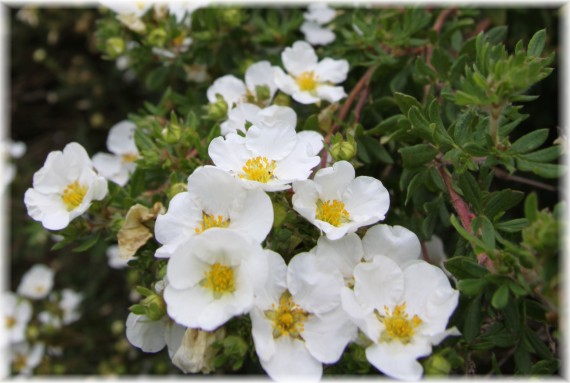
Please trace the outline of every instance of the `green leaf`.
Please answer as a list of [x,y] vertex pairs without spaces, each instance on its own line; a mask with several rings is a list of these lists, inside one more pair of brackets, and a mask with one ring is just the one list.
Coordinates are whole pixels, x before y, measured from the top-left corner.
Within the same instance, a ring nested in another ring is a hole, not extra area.
[[524,197],[524,193],[518,191],[514,191],[510,189],[504,189],[497,192],[492,193],[486,203],[484,210],[484,214],[491,219],[495,218],[497,214],[508,210],[517,205]]
[[529,42],[527,50],[527,56],[540,56],[544,48],[545,44],[546,36],[546,32],[544,28],[534,34]]
[[529,352],[527,351],[522,342],[520,342],[514,354],[514,358],[516,367],[520,372],[526,375],[530,374],[531,368],[531,360]]
[[541,360],[534,364],[531,369],[531,375],[554,375],[558,371],[559,367],[559,361],[556,359],[549,360]]
[[491,304],[494,308],[499,309],[500,309],[504,308],[507,304],[509,299],[509,289],[507,285],[502,285],[497,289],[493,295],[491,300]]
[[538,218],[538,198],[536,193],[534,192],[533,192],[529,194],[525,200],[524,209],[525,216],[528,220],[528,221],[532,223],[533,222]]
[[150,90],[156,90],[162,86],[166,81],[170,71],[170,68],[167,66],[159,66],[148,74],[145,81],[146,87]]
[[411,108],[415,106],[421,110],[422,106],[414,97],[402,93],[396,92],[394,93],[394,98],[396,102],[402,113],[403,114],[407,116],[410,109]]
[[480,294],[487,284],[487,280],[483,279],[473,279],[464,279],[459,281],[457,286],[460,291],[464,294],[468,296],[474,296]]
[[94,246],[99,240],[101,232],[97,232],[97,233],[87,237],[83,243],[79,246],[73,249],[72,251],[76,253],[84,252]]
[[471,300],[467,306],[465,313],[465,319],[462,333],[467,342],[470,343],[476,338],[480,331],[480,326],[482,318],[481,305],[481,295],[479,295]]
[[492,249],[495,248],[495,231],[492,223],[486,216],[480,216],[475,218],[472,222],[472,226],[478,227],[481,231],[481,237],[483,241],[487,246],[487,247]]
[[502,231],[512,233],[518,232],[523,229],[529,225],[529,221],[525,218],[521,218],[517,219],[512,220],[495,223],[495,228]]
[[478,279],[484,276],[489,273],[488,270],[478,264],[472,259],[468,257],[462,256],[458,256],[452,258],[445,262],[445,268],[458,279]]
[[554,145],[554,146],[546,148],[530,153],[520,155],[519,158],[529,161],[534,162],[549,162],[553,161],[557,159],[561,156],[562,152],[560,145]]
[[470,172],[466,171],[460,175],[458,181],[465,200],[475,207],[475,211],[480,211],[482,206],[481,203],[482,198],[479,184],[477,182]]
[[538,356],[543,359],[552,359],[553,356],[549,349],[533,330],[527,327],[525,328],[524,337],[532,347]]
[[450,222],[461,236],[470,242],[471,244],[476,246],[483,250],[491,252],[494,249],[488,248],[486,244],[478,238],[472,234],[467,231],[457,220],[457,219],[454,215],[450,215]]
[[529,171],[534,173],[542,177],[547,178],[558,178],[562,176],[566,169],[563,165],[555,164],[548,164],[536,162],[532,162],[524,160],[519,158],[517,161],[517,166],[519,170],[524,171]]
[[156,147],[154,143],[149,136],[148,133],[143,132],[143,129],[137,128],[134,133],[135,142],[137,147],[140,151],[145,150],[151,150],[155,148]]
[[303,127],[303,131],[309,130],[314,131],[319,131],[319,125],[318,116],[317,114],[313,114],[308,117],[305,121]]
[[407,205],[409,201],[416,192],[420,192],[424,190],[422,186],[425,182],[427,178],[428,174],[424,169],[415,175],[411,180],[406,189],[406,196],[405,205]]
[[541,146],[545,142],[548,137],[549,129],[540,129],[529,133],[523,136],[514,142],[511,146],[509,150],[512,153],[527,153]]
[[412,168],[421,166],[428,162],[432,161],[439,152],[436,148],[429,144],[419,144],[414,146],[404,147],[399,150],[403,160],[404,167],[408,168]]

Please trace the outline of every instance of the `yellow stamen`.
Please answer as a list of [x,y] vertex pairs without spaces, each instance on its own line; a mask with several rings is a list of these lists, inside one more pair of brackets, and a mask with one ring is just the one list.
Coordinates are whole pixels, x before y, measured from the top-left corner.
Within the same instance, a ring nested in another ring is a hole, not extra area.
[[79,184],[78,181],[74,181],[73,183],[69,184],[63,192],[62,197],[61,197],[68,211],[72,211],[80,205],[87,192],[88,188],[85,186]]
[[304,323],[309,314],[294,303],[289,293],[285,292],[281,297],[277,308],[273,304],[273,310],[268,310],[264,313],[268,319],[272,320],[273,324],[273,337],[277,338],[284,335],[288,335],[295,338],[299,338],[301,333],[304,331]]
[[27,358],[26,356],[21,354],[17,354],[14,359],[13,364],[13,366],[16,371],[20,371],[26,367],[27,365]]
[[182,45],[185,39],[185,38],[184,34],[179,34],[178,36],[171,40],[173,41],[171,42],[173,46],[178,47]]
[[201,285],[206,288],[212,290],[215,298],[219,298],[222,294],[226,293],[230,293],[235,291],[234,280],[234,270],[229,266],[223,265],[218,263],[214,263],[209,270],[204,273],[204,279],[202,280]]
[[274,159],[270,161],[265,157],[257,156],[259,157],[252,158],[247,161],[245,165],[242,169],[245,174],[238,175],[242,178],[263,183],[267,183],[272,179],[276,166]]
[[385,325],[385,329],[382,334],[380,340],[385,341],[399,340],[403,343],[409,343],[414,334],[414,330],[424,322],[415,314],[412,319],[409,319],[409,315],[405,312],[406,306],[406,302],[400,305],[396,305],[392,313],[388,307],[384,306],[385,315],[381,315],[376,312],[378,319]]
[[17,322],[15,318],[11,316],[7,316],[6,319],[6,327],[9,329],[13,327],[16,323]]
[[196,234],[200,234],[206,230],[213,227],[218,227],[225,228],[229,226],[231,220],[224,220],[222,215],[218,215],[216,216],[207,214],[203,212],[203,220],[195,230]]
[[132,153],[126,153],[128,154],[124,154],[121,156],[123,162],[128,163],[134,162],[139,158],[138,154]]
[[345,205],[342,201],[334,200],[328,200],[324,202],[318,199],[317,204],[316,215],[316,219],[326,222],[332,225],[337,227],[344,223],[348,222],[350,218],[349,212],[345,209]]
[[298,76],[296,77],[296,81],[301,91],[312,91],[316,88],[317,84],[317,83],[314,76],[314,71],[309,71],[311,72],[304,72]]

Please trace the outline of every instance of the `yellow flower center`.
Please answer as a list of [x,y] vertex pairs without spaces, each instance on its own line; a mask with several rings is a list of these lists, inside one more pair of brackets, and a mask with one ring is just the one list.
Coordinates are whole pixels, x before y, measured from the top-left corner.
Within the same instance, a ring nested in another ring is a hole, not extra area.
[[345,209],[345,205],[342,201],[334,200],[328,200],[324,202],[322,200],[318,200],[317,203],[316,215],[316,219],[326,222],[332,225],[337,227],[344,223],[348,222],[350,218],[349,212]]
[[392,313],[388,307],[384,306],[385,315],[381,315],[376,312],[377,318],[385,325],[385,329],[382,334],[380,340],[383,341],[390,341],[396,339],[400,340],[403,343],[409,343],[414,334],[414,330],[423,322],[416,314],[410,320],[408,315],[405,311],[406,307],[406,303],[394,306],[395,307]]
[[273,310],[268,310],[264,313],[268,319],[272,320],[273,324],[273,337],[277,338],[284,335],[288,335],[295,338],[299,338],[301,333],[304,331],[304,323],[309,314],[294,303],[289,293],[285,292],[281,297],[279,302],[279,306],[272,305]]
[[134,162],[139,158],[138,154],[132,153],[126,153],[128,154],[124,154],[121,156],[123,162],[128,163]]
[[16,319],[12,316],[7,316],[6,319],[6,327],[9,329],[13,327],[16,323]]
[[317,85],[317,83],[314,76],[314,72],[312,71],[308,71],[310,72],[304,72],[300,75],[296,77],[296,81],[301,91],[311,91],[315,89]]
[[224,220],[221,215],[214,216],[216,215],[210,215],[203,212],[203,220],[195,230],[196,234],[201,234],[206,230],[210,228],[217,227],[225,228],[229,226],[231,220]]
[[218,263],[214,263],[209,270],[204,273],[204,278],[201,283],[202,286],[213,291],[215,298],[219,298],[225,293],[230,293],[235,291],[234,280],[234,270],[229,266],[223,265]]
[[68,211],[72,211],[80,205],[87,192],[88,188],[85,186],[79,184],[78,181],[74,181],[74,182],[68,185],[63,192],[62,197],[61,197]]
[[19,371],[23,369],[27,366],[27,360],[26,356],[21,354],[17,354],[14,359],[13,362],[13,366],[16,371]]
[[254,158],[249,159],[246,163],[242,168],[245,174],[238,175],[242,178],[263,183],[269,182],[272,178],[276,167],[275,160],[270,161],[265,157],[258,156]]

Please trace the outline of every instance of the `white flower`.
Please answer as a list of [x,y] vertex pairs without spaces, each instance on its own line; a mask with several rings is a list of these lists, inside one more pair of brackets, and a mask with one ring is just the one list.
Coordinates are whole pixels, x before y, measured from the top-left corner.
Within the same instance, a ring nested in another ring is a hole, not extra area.
[[101,200],[107,195],[107,182],[104,177],[98,176],[93,169],[91,161],[85,149],[77,143],[70,143],[61,151],[50,152],[43,167],[34,174],[33,181],[33,188],[28,189],[23,197],[29,214],[35,221],[41,221],[45,228],[51,230],[65,229],[71,220],[84,213],[90,206],[92,200]]
[[354,268],[354,290],[344,287],[341,294],[343,307],[360,329],[373,342],[366,350],[366,355],[369,362],[388,376],[399,379],[418,380],[422,374],[422,367],[417,358],[429,355],[433,345],[438,345],[446,336],[459,334],[456,328],[446,329],[449,318],[457,306],[459,293],[451,287],[448,279],[440,269],[420,260],[408,263],[402,268],[392,259],[378,254],[369,262],[361,263]]
[[125,259],[120,256],[119,247],[118,245],[113,245],[108,247],[106,253],[108,260],[108,264],[111,268],[118,269],[126,268],[130,259]]
[[308,12],[303,13],[304,19],[310,21],[314,22],[320,25],[326,24],[334,19],[336,15],[336,11],[328,6],[326,3],[318,2],[313,2],[308,5]]
[[184,0],[172,1],[172,0],[167,3],[168,10],[170,15],[174,15],[178,24],[184,21],[186,25],[190,26],[191,22],[191,14],[197,9],[206,6],[211,2],[209,0],[205,1],[201,0]]
[[36,264],[29,270],[23,276],[17,291],[18,294],[32,299],[40,299],[46,297],[52,289],[54,281],[54,273],[52,269],[42,264]]
[[382,255],[390,258],[401,266],[405,266],[407,263],[418,260],[421,256],[421,245],[417,236],[409,230],[401,226],[392,226],[383,224],[379,224],[369,228],[362,240],[364,251],[364,259],[370,261],[375,255]]
[[307,42],[301,41],[297,41],[290,47],[285,48],[281,55],[283,64],[289,74],[287,74],[280,68],[275,69],[275,82],[281,91],[292,96],[297,102],[304,104],[310,104],[325,100],[332,103],[338,101],[347,95],[342,86],[333,86],[346,80],[349,68],[349,63],[345,60],[336,60],[329,58],[325,58],[319,62],[316,54],[314,50]]
[[352,287],[354,283],[353,273],[355,268],[362,260],[364,256],[364,251],[362,242],[356,233],[350,233],[339,239],[335,240],[330,240],[325,236],[321,236],[318,240],[317,245],[312,251],[317,258],[334,266],[342,275],[346,286]]
[[265,239],[272,227],[274,215],[272,204],[266,193],[259,189],[249,190],[245,188],[241,182],[226,172],[213,166],[198,167],[189,178],[187,192],[179,193],[172,198],[167,212],[157,217],[155,225],[155,239],[165,246],[158,249],[156,253],[157,258],[168,257],[173,248],[177,243],[190,237],[198,235],[214,227],[228,228],[244,233],[259,243]]
[[115,1],[109,0],[99,0],[99,2],[117,14],[117,19],[130,29],[138,33],[144,33],[146,30],[146,26],[140,19],[148,10],[152,5],[152,1],[138,0]]
[[332,240],[339,239],[347,233],[355,232],[359,227],[375,223],[384,218],[389,206],[389,193],[379,180],[366,176],[355,177],[355,170],[349,162],[339,161],[331,167],[320,169],[315,175],[313,180],[298,181],[293,183],[293,189],[295,193],[292,198],[293,208],[322,231]]
[[217,228],[212,228],[179,244],[173,251],[167,264],[167,275],[169,283],[165,289],[164,294],[168,315],[178,323],[188,327],[211,331],[223,324],[232,317],[246,313],[250,310],[253,304],[254,294],[265,281],[267,274],[267,256],[259,244],[236,231]]
[[[313,168],[319,164],[320,160],[316,152],[322,149],[322,137],[316,132],[308,132],[304,134],[297,134],[291,121],[269,118],[274,120],[273,124],[264,123],[259,126],[253,125],[248,129],[245,138],[235,133],[229,133],[225,137],[216,137],[210,144],[208,152],[215,165],[239,178],[249,187],[260,187],[267,191],[275,191],[289,189],[291,181],[308,179]],[[262,110],[261,114],[276,111],[278,107],[272,107]]]
[[166,316],[158,320],[152,320],[144,315],[139,315],[131,313],[127,316],[126,327],[126,336],[128,341],[134,346],[147,353],[154,353],[158,352],[167,346],[170,357],[173,356],[180,345],[186,328],[173,322]]
[[[278,68],[273,66],[267,61],[261,61],[251,65],[246,71],[245,76],[245,82],[232,75],[226,75],[216,79],[212,85],[207,89],[207,97],[209,102],[214,103],[218,101],[216,95],[220,95],[226,101],[229,112],[234,107],[245,102],[254,101],[266,105],[270,103],[277,90],[277,86],[274,79],[274,71]],[[267,96],[263,99],[259,99],[258,95]]]
[[21,298],[10,292],[3,292],[3,301],[5,324],[7,332],[5,337],[1,338],[7,343],[17,343],[25,340],[27,326],[32,314],[32,306],[28,300]]
[[38,314],[38,318],[41,323],[45,325],[49,326],[55,329],[60,329],[62,326],[62,320],[56,315],[48,311],[43,311]]
[[45,345],[42,343],[35,343],[32,348],[27,342],[22,342],[12,346],[10,349],[10,358],[12,366],[20,375],[31,375],[33,369],[39,365],[44,355]]
[[107,139],[107,149],[114,154],[102,153],[96,153],[92,158],[93,165],[99,174],[121,186],[126,184],[131,174],[135,171],[136,167],[135,161],[139,158],[139,152],[136,146],[134,138],[134,133],[136,129],[136,125],[130,121],[124,120],[114,125],[110,130]]
[[83,299],[83,295],[72,290],[66,288],[61,291],[61,299],[59,303],[59,306],[62,311],[62,318],[63,324],[69,324],[78,320],[80,317],[79,307]]
[[152,52],[158,56],[164,57],[168,59],[175,59],[179,55],[187,51],[191,45],[194,40],[190,37],[186,37],[179,40],[177,39],[173,40],[172,46],[168,48],[164,48],[154,47],[152,48]]
[[324,27],[314,22],[306,21],[301,25],[300,30],[305,34],[305,40],[309,43],[313,45],[326,45],[332,43],[336,37],[334,33],[330,27]]
[[312,253],[302,253],[295,256],[287,267],[279,254],[266,250],[269,266],[269,274],[264,288],[259,290],[254,307],[250,313],[252,324],[252,333],[257,354],[264,369],[273,380],[289,380],[295,377],[314,381],[319,380],[322,374],[322,363],[332,364],[338,361],[346,346],[356,335],[356,328],[339,305],[340,299],[339,293],[343,284],[342,275],[326,262],[320,262]]

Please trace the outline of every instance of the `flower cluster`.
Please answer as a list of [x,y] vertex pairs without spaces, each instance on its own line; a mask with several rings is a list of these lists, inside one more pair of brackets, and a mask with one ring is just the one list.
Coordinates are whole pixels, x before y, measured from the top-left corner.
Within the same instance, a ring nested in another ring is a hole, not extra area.
[[[3,293],[3,312],[5,320],[3,347],[9,347],[10,358],[12,371],[20,375],[30,375],[41,362],[46,349],[46,345],[41,336],[60,330],[65,326],[77,321],[80,317],[79,306],[83,298],[81,294],[67,288],[60,291],[52,291],[54,283],[54,271],[43,264],[37,264],[25,273],[15,293],[7,291]],[[51,345],[47,347],[52,351],[57,351],[57,345]]]

